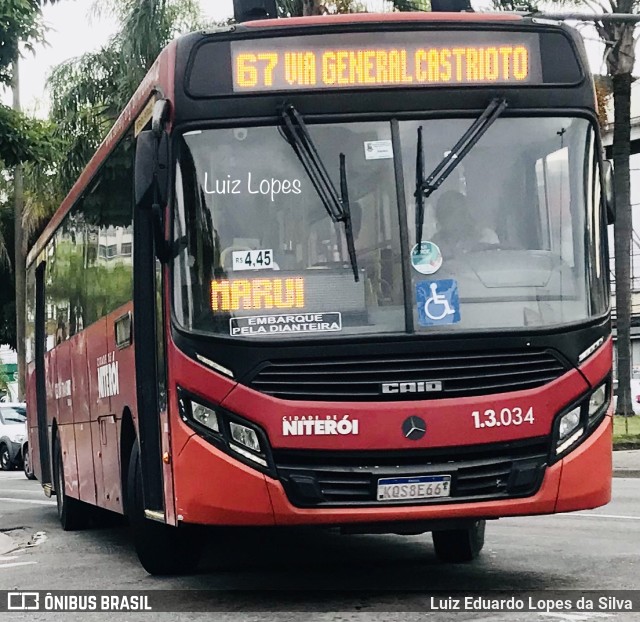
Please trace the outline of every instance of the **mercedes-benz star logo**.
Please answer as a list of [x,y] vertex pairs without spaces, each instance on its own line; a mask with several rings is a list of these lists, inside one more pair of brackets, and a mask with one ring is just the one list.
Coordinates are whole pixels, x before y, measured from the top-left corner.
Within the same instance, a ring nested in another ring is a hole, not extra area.
[[426,423],[422,418],[415,416],[411,416],[404,421],[402,425],[402,430],[405,437],[410,440],[419,440],[426,434]]

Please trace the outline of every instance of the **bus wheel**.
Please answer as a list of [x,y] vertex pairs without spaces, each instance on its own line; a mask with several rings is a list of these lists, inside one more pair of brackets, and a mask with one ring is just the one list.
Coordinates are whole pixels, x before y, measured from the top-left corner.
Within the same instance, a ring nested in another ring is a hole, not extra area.
[[195,573],[201,555],[202,545],[197,539],[195,529],[185,525],[174,527],[145,518],[139,448],[136,442],[133,448],[129,463],[129,468],[127,482],[128,506],[128,515],[136,551],[142,565],[147,572],[153,575],[174,575]]
[[453,563],[469,562],[477,558],[484,545],[486,520],[476,520],[469,528],[437,531],[432,532],[432,536],[436,555],[439,560],[444,562]]
[[71,531],[85,528],[89,521],[89,508],[82,502],[66,495],[65,491],[63,461],[61,446],[58,438],[56,437],[54,448],[54,477],[56,494],[57,512],[63,530],[67,531]]

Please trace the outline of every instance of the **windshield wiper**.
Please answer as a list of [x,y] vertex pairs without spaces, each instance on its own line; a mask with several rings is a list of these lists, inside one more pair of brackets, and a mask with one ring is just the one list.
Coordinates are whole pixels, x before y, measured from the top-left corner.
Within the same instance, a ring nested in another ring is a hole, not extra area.
[[449,176],[467,154],[477,143],[484,134],[498,118],[507,106],[506,98],[494,98],[484,111],[468,129],[442,160],[425,180],[424,165],[423,130],[422,126],[418,128],[416,174],[416,187],[414,195],[416,200],[416,235],[417,253],[421,253],[422,232],[424,221],[424,200],[431,196]]
[[344,226],[348,252],[355,280],[359,282],[359,277],[352,225],[346,169],[346,157],[344,153],[340,153],[340,197],[331,179],[302,117],[293,105],[286,105],[281,115],[285,137],[292,147],[296,155],[302,164],[331,220],[335,223],[341,222]]

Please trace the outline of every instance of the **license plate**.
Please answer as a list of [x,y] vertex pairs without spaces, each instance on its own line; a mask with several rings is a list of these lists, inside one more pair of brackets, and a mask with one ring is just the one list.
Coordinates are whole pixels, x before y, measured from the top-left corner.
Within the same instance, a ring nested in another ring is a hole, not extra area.
[[431,476],[421,476],[378,479],[377,494],[377,501],[383,501],[410,500],[443,497],[450,497],[450,490],[451,476],[447,475],[435,475]]

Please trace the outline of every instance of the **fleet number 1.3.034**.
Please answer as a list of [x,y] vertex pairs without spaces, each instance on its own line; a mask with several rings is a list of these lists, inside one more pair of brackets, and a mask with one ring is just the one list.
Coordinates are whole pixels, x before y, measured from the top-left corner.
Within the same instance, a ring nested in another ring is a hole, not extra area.
[[476,429],[497,427],[518,426],[527,423],[534,424],[534,416],[533,407],[529,407],[526,411],[519,407],[503,408],[499,410],[488,409],[483,411],[473,411],[471,414],[474,421],[474,426]]

